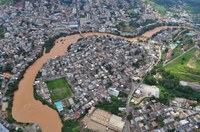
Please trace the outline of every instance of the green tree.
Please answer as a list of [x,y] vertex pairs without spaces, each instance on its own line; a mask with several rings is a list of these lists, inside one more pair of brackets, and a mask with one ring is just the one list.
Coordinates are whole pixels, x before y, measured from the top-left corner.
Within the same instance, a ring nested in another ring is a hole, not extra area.
[[128,121],[129,119],[129,122],[132,118],[133,117],[131,113],[127,116]]

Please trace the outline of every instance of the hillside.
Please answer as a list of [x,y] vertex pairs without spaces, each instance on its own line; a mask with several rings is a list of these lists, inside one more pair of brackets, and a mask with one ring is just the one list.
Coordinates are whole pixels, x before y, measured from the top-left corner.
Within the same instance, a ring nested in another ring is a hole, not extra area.
[[199,57],[200,53],[199,49],[194,48],[194,49],[183,55],[179,58],[174,61],[170,64],[165,67],[165,70],[169,71],[182,80],[194,82],[199,82],[200,78],[200,64]]
[[200,13],[200,0],[147,0],[154,3],[159,6],[163,6],[167,9],[174,6],[178,5],[182,5],[180,6],[184,5],[184,7],[188,12],[193,13]]

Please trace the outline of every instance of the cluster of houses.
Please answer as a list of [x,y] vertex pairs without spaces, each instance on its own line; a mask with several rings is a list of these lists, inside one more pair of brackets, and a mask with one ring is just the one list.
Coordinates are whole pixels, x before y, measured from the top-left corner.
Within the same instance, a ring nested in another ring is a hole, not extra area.
[[[132,21],[138,23],[144,22],[149,19],[155,20],[160,15],[154,11],[152,7],[145,3],[133,0],[129,3],[126,1],[97,1],[95,2],[83,0],[79,2],[73,1],[71,5],[66,5],[60,2],[48,1],[37,1],[33,3],[29,1],[12,6],[0,5],[0,24],[5,28],[5,32],[4,37],[0,39],[0,46],[2,50],[1,55],[0,62],[0,72],[5,71],[5,70],[9,64],[10,68],[10,72],[15,75],[15,79],[19,76],[21,72],[25,70],[26,66],[35,59],[36,59],[38,54],[42,52],[45,40],[62,32],[72,33],[80,31],[80,28],[82,32],[93,31],[116,33],[117,31],[116,25],[121,21],[128,22]],[[127,11],[134,8],[134,12],[140,18],[131,18]],[[135,32],[128,35],[137,34],[143,27],[139,27]],[[121,32],[121,35],[126,34],[126,33]]]
[[[138,76],[138,77],[142,77],[144,72],[149,68],[151,64],[146,62],[152,59],[157,60],[144,52],[142,47],[137,46],[135,43],[128,42],[122,39],[112,37],[108,36],[96,37],[98,36],[94,36],[85,38],[74,44],[70,46],[69,50],[65,54],[64,56],[55,58],[48,61],[40,70],[42,76],[41,79],[44,83],[46,80],[64,77],[68,80],[73,89],[74,97],[73,96],[74,102],[80,102],[72,106],[74,112],[81,110],[79,113],[83,113],[85,109],[89,108],[97,103],[102,100],[102,98],[110,100],[110,95],[118,97],[120,91],[129,94],[131,87],[131,78]],[[41,83],[43,86],[43,88],[47,88],[45,84]],[[69,113],[69,110],[66,112],[64,113]],[[43,97],[45,96],[43,93]]]
[[[200,116],[199,111],[198,111],[192,109],[188,109],[180,107],[174,106],[165,106],[164,104],[157,102],[154,100],[150,101],[146,101],[137,109],[132,109],[133,119],[131,120],[131,124],[132,130],[143,131],[165,132],[166,131],[178,131],[182,132],[189,131],[198,131],[199,129]],[[176,100],[182,101],[185,99],[174,99]],[[189,101],[193,103],[195,101]]]
[[[74,1],[69,5],[64,4],[58,0],[57,2],[50,0],[44,0],[42,1],[35,1],[34,3],[27,1],[13,5],[0,5],[0,26],[5,29],[4,37],[0,37],[0,101],[2,102],[6,91],[6,87],[10,80],[17,80],[30,64],[43,52],[43,48],[45,41],[54,36],[64,32],[70,34],[80,32],[96,31],[99,32],[109,32],[115,34],[128,35],[133,36],[138,34],[144,27],[155,23],[144,25],[141,24],[149,20],[160,23],[170,22],[188,24],[189,15],[185,12],[181,13],[182,19],[170,18],[173,13],[169,13],[163,17],[150,6],[142,1],[132,0],[130,2],[124,1],[109,1],[105,0],[101,1],[97,0],[93,1],[84,0],[78,1]],[[39,90],[45,99],[46,99],[50,102],[50,95],[46,86],[43,82],[48,78],[57,77],[66,77],[74,89],[75,99],[80,101],[74,106],[71,104],[74,109],[72,112],[82,109],[88,108],[103,97],[109,99],[109,94],[117,96],[118,92],[122,90],[127,93],[130,91],[130,84],[128,80],[133,76],[143,76],[145,71],[153,64],[158,57],[155,51],[154,52],[155,47],[149,46],[150,56],[148,56],[142,51],[143,47],[138,47],[133,44],[120,39],[110,38],[101,38],[91,37],[73,45],[67,54],[62,58],[57,58],[48,62],[41,71],[43,75],[42,80],[38,82]],[[118,31],[117,25],[121,22],[128,23],[136,23],[140,25],[139,27],[135,28],[134,32],[129,32]],[[163,43],[171,33],[163,36],[163,41],[157,41]],[[136,16],[133,17],[127,12],[131,9]],[[98,47],[91,47],[95,44]],[[92,43],[92,45],[87,45],[87,43]],[[70,114],[70,111],[65,112]],[[100,46],[104,43],[103,47]],[[82,113],[83,110],[78,112]],[[105,90],[109,88],[109,91]],[[71,98],[69,102],[72,102]]]
[[[174,58],[182,53],[186,51],[196,44],[199,44],[198,39],[200,36],[200,34],[198,32],[194,31],[190,31],[186,33],[183,32],[187,30],[185,29],[166,29],[168,30],[163,30],[157,35],[150,40],[152,41],[159,44],[159,43],[162,44],[162,52],[166,53],[166,56],[164,57],[166,62],[173,58]],[[184,42],[183,43],[182,38],[187,38],[193,40],[189,43]],[[180,50],[175,51],[178,47]]]

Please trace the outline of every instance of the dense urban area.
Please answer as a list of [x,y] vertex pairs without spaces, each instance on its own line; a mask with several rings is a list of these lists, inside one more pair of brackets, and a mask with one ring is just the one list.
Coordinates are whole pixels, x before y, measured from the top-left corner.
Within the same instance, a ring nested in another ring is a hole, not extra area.
[[[60,132],[106,132],[150,132],[196,132],[200,131],[200,2],[197,0],[0,0],[0,103],[0,132]],[[39,116],[39,108],[47,110]],[[40,105],[32,102],[34,98]],[[45,115],[45,113],[50,113],[51,118]],[[29,111],[28,115],[25,111]]]

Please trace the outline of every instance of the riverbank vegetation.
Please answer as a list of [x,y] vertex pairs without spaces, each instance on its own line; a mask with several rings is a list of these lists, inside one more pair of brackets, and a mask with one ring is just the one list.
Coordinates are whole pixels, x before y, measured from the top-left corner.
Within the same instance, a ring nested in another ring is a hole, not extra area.
[[55,44],[55,42],[58,38],[67,36],[69,34],[65,33],[60,33],[60,34],[50,38],[49,39],[45,41],[45,45],[44,46],[46,50],[46,51],[44,52],[49,53],[51,49],[52,49]]
[[46,83],[51,93],[51,96],[54,102],[59,101],[63,99],[68,97],[72,97],[72,94],[71,87],[65,78],[59,78],[61,79],[56,79],[51,81],[47,81]]
[[[19,123],[13,118],[12,114],[13,100],[14,96],[14,93],[17,89],[18,91],[18,85],[21,79],[23,79],[24,73],[25,75],[25,71],[26,70],[22,71],[17,80],[10,81],[7,87],[9,88],[7,90],[5,96],[8,97],[8,106],[6,110],[7,114],[6,120],[10,123]],[[36,61],[34,59],[33,61],[28,63],[28,66],[24,69],[26,69]],[[42,53],[36,56],[38,57],[36,59],[40,57],[42,54]]]
[[49,53],[54,46],[55,45],[55,41],[60,38],[62,37],[66,37],[68,35],[78,34],[78,32],[75,32],[70,34],[66,33],[61,33],[53,37],[49,38],[45,41],[44,48],[47,50],[44,52]]
[[35,99],[40,101],[43,105],[46,105],[53,109],[57,111],[56,106],[48,102],[38,95],[35,88],[34,89],[34,97]]

